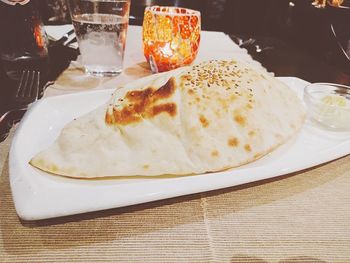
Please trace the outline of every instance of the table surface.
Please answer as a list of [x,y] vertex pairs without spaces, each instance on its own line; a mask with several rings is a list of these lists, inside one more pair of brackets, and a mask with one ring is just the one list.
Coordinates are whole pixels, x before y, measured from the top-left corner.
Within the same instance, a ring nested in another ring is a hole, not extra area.
[[[350,262],[350,156],[308,170],[277,178],[235,187],[128,207],[46,220],[30,222],[21,221],[16,215],[9,186],[8,165],[8,152],[13,134],[0,145],[0,262],[126,262],[274,262],[285,263],[308,262]],[[280,76],[296,76],[312,82],[325,81],[350,84],[350,77],[339,70],[324,63],[275,39],[258,38],[259,45],[275,47],[260,54],[251,50],[251,55],[269,70]],[[62,49],[56,53],[56,57],[67,58],[66,50]],[[217,35],[207,34],[203,39]],[[62,65],[68,65],[66,61],[61,61]]]

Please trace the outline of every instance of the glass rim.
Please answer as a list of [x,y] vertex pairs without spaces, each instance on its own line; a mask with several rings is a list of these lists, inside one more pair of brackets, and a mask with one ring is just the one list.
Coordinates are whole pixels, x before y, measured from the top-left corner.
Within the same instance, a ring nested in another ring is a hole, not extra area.
[[350,94],[350,86],[343,84],[334,83],[322,82],[317,82],[315,83],[311,83],[306,86],[305,85],[304,93],[310,96],[311,97],[313,97],[311,93],[312,93],[312,88],[316,88],[317,86],[324,87],[330,87],[326,90],[325,88],[324,92],[328,92],[330,89],[331,88],[335,89],[339,89],[335,91],[337,92],[338,94],[339,90],[343,90],[345,94]]
[[[315,82],[317,83],[312,83],[307,85],[304,90],[304,100],[309,100],[309,102],[314,103],[319,103],[324,104],[323,102],[319,100],[313,95],[313,91],[312,88],[321,87],[328,87],[330,88],[326,89],[323,90],[324,94],[331,94],[330,91],[334,91],[334,94],[345,96],[349,94],[350,96],[350,86],[349,86],[342,84],[335,83],[319,82]],[[327,107],[332,108],[338,108],[338,106],[336,105],[328,105],[327,103]],[[345,108],[341,110],[349,111],[350,109],[346,108]],[[342,92],[339,91],[344,91]]]
[[[172,6],[161,6],[155,5],[153,6],[149,6],[145,8],[145,12],[148,11],[152,12],[153,14],[164,15],[183,16],[196,16],[200,17],[201,15],[200,11],[192,9],[180,7]],[[176,9],[184,10],[187,12],[185,13],[179,13],[173,12],[171,11]],[[153,10],[157,8],[164,8],[168,11],[161,11]]]
[[350,90],[350,86],[343,84],[336,83],[324,82],[314,82],[316,83],[311,83],[306,86],[305,89],[308,89],[309,87],[316,86],[330,86],[339,87],[343,88],[348,89]]

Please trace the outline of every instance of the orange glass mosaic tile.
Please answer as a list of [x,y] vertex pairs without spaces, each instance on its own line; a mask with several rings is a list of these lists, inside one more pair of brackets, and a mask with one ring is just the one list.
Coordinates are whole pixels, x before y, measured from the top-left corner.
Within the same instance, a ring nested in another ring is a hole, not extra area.
[[194,10],[177,7],[172,7],[152,6],[145,9],[143,25],[143,44],[144,54],[151,67],[153,72],[161,72],[166,71],[191,64],[197,56],[200,41],[201,21],[200,12]]

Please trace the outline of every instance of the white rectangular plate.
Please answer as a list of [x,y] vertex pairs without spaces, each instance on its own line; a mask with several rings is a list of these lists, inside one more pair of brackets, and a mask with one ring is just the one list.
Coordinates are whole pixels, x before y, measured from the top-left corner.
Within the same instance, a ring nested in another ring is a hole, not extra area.
[[[17,130],[11,147],[9,167],[10,171],[10,182],[16,209],[19,216],[25,220],[35,220],[62,216],[131,205],[184,195],[228,187],[278,176],[301,170],[339,158],[350,153],[350,134],[328,131],[318,127],[308,120],[298,135],[286,144],[259,160],[244,166],[221,172],[190,176],[169,178],[128,179],[83,180],[66,178],[45,173],[34,168],[28,164],[29,160],[39,151],[50,145],[59,134],[64,125],[76,117],[80,116],[105,103],[110,97],[112,90],[101,90],[47,98],[39,101],[26,113]],[[279,78],[295,91],[302,99],[303,89],[309,83],[299,78]]]

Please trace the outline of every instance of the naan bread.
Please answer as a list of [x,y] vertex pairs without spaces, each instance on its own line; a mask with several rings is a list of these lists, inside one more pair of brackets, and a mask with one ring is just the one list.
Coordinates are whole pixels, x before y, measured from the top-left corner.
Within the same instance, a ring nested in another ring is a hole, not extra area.
[[305,115],[303,106],[292,90],[263,70],[254,69],[246,64],[235,61],[208,61],[195,66],[187,67],[158,75],[154,75],[128,84],[115,92],[109,105],[97,109],[86,115],[74,120],[63,129],[59,137],[52,146],[36,155],[30,163],[37,168],[52,173],[72,177],[90,178],[112,176],[143,176],[196,174],[221,170],[238,166],[253,161],[270,152],[296,133],[303,123]]

